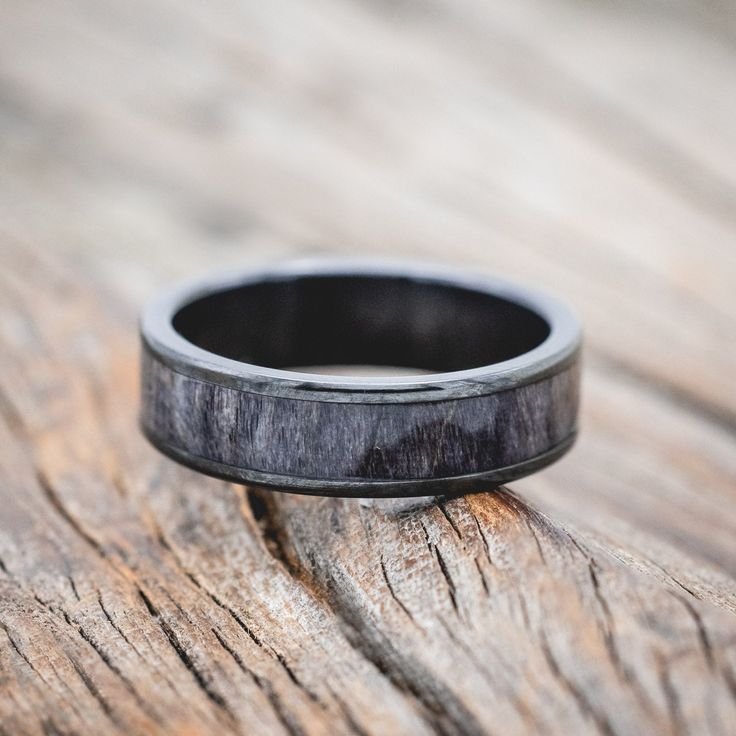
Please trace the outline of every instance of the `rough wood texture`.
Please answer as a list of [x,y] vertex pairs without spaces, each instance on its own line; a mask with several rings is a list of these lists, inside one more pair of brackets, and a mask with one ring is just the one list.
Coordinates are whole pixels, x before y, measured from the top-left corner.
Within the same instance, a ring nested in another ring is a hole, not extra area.
[[[7,734],[76,733],[463,733],[729,734],[736,720],[736,298],[736,175],[734,171],[736,16],[728,3],[589,4],[524,1],[493,7],[475,0],[451,3],[312,3],[97,2],[5,3],[0,24],[0,729]],[[555,289],[577,304],[586,324],[588,341],[581,442],[569,458],[505,491],[410,507],[260,494],[194,475],[158,456],[136,432],[136,309],[156,285],[209,266],[305,252],[300,245],[450,259]]]

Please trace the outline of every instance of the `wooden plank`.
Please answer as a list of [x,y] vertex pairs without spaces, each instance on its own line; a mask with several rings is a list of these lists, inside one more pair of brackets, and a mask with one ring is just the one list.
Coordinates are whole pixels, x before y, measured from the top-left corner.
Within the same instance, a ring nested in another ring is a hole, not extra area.
[[[78,732],[443,733],[728,733],[736,702],[736,556],[736,447],[734,247],[733,100],[725,94],[736,67],[727,8],[714,4],[646,7],[523,2],[501,9],[470,0],[452,4],[294,3],[111,3],[8,3],[0,23],[0,344],[4,364],[0,380],[0,724],[7,733]],[[451,260],[553,288],[577,305],[588,328],[583,434],[576,452],[555,467],[499,493],[406,507],[272,496],[197,477],[158,457],[134,431],[137,400],[135,317],[140,301],[160,283],[210,267],[318,249]]]
[[[340,500],[305,499],[244,490],[198,476],[159,458],[131,428],[136,417],[134,338],[100,296],[88,294],[74,271],[57,267],[47,255],[6,247],[18,269],[3,274],[3,349],[10,358],[3,378],[3,484],[2,527],[3,626],[7,639],[6,722],[14,733],[37,733],[44,729],[156,732],[188,726],[193,732],[236,731],[257,725],[267,732],[395,732],[494,733],[502,722],[506,731],[582,729],[600,733],[669,732],[723,732],[734,715],[734,581],[710,574],[710,591],[692,593],[689,581],[645,575],[631,547],[621,550],[565,529],[507,491],[400,508]],[[54,306],[73,290],[74,297],[62,311]],[[698,575],[708,578],[708,566],[697,565]]]

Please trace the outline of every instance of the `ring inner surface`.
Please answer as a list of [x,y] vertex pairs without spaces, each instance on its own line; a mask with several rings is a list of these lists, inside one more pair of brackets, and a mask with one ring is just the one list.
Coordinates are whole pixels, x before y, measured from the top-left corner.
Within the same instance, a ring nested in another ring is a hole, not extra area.
[[501,362],[521,355],[540,345],[550,333],[550,326],[542,316],[521,305],[486,293],[456,286],[397,277],[331,275],[276,278],[209,294],[182,307],[173,317],[174,330],[196,346],[229,359],[267,367],[285,369],[295,366],[392,366],[436,373],[470,369]]

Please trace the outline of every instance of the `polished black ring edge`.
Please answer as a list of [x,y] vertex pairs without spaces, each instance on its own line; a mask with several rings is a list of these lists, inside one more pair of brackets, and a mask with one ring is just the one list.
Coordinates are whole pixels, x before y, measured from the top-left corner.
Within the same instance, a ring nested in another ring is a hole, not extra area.
[[[582,332],[579,319],[570,307],[547,293],[486,274],[474,274],[463,270],[399,261],[374,262],[361,259],[313,258],[294,261],[233,273],[212,275],[176,285],[165,290],[147,305],[140,322],[140,333],[144,349],[173,371],[197,380],[252,393],[321,402],[399,404],[437,402],[490,394],[526,385],[555,374],[580,361]],[[453,372],[394,378],[369,378],[307,374],[238,362],[208,352],[196,346],[177,333],[172,324],[172,316],[186,304],[220,290],[277,279],[299,278],[311,275],[397,277],[481,291],[521,304],[544,317],[551,325],[551,333],[543,343],[528,352],[506,361]]]

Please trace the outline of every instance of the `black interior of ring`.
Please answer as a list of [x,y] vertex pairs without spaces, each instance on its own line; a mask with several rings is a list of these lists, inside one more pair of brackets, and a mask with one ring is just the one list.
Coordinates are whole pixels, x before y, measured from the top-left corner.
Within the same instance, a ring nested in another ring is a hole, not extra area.
[[341,275],[292,277],[253,284],[207,295],[181,308],[172,321],[179,334],[199,347],[223,357],[272,368],[287,368],[295,366],[354,365],[394,366],[442,372],[470,369],[514,358],[541,344],[551,331],[547,321],[526,307],[485,293],[454,286],[395,277]]

